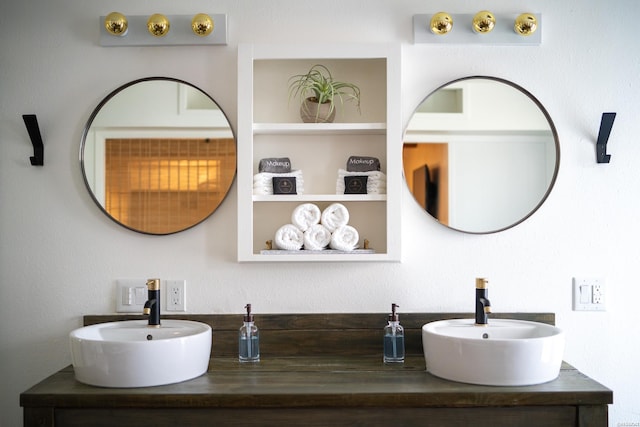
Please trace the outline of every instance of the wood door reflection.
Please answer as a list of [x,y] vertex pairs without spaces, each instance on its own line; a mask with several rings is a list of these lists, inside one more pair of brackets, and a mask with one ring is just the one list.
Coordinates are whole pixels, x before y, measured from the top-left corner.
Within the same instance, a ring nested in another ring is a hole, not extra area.
[[[403,166],[405,179],[416,200],[421,206],[442,223],[448,224],[449,216],[448,146],[448,144],[444,143],[403,143]],[[435,187],[435,196],[428,194],[427,181]],[[422,182],[414,182],[417,177],[422,177]],[[428,173],[427,178],[422,175]],[[431,198],[431,203],[427,202]]]
[[207,139],[154,138],[138,139],[119,138],[105,140],[105,210],[118,221],[132,228],[155,234],[166,234],[186,229],[200,222],[213,212],[225,197],[235,175],[236,159],[235,142],[233,138]]

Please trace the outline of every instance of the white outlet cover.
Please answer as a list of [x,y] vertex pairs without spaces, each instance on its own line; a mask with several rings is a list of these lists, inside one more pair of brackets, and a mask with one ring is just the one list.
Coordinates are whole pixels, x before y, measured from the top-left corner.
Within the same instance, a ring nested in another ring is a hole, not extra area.
[[[605,280],[601,278],[573,278],[573,311],[606,311],[606,291]],[[594,299],[594,291],[597,287],[600,290],[599,295]]]
[[[164,290],[164,303],[166,311],[178,311],[182,312],[186,311],[186,280],[182,279],[172,279],[170,280],[165,280],[163,284]],[[177,305],[171,303],[172,299],[171,290],[174,288],[178,288],[180,293],[180,301]]]

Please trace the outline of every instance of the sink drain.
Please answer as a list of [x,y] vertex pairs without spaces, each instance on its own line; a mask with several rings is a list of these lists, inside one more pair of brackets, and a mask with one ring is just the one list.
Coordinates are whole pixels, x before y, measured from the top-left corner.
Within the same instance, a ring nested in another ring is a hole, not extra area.
[[146,337],[147,340],[153,340],[153,336],[150,334],[149,333]]

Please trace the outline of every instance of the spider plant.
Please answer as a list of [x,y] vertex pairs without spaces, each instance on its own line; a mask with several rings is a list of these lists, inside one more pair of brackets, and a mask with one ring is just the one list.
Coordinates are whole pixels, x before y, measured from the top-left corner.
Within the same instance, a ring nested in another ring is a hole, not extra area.
[[[357,85],[350,83],[336,81],[327,67],[321,64],[316,64],[311,67],[307,73],[292,76],[289,80],[289,101],[293,98],[299,98],[301,106],[301,115],[306,107],[306,103],[328,104],[328,115],[334,114],[338,101],[341,106],[347,101],[351,101],[355,102],[359,113],[360,111],[360,90]],[[320,109],[316,109],[316,119],[319,119]]]

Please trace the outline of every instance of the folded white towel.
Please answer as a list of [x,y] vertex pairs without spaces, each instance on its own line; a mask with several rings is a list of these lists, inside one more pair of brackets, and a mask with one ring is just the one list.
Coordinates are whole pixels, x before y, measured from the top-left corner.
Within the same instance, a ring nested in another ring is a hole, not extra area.
[[292,224],[298,227],[303,232],[307,230],[311,226],[319,223],[321,219],[321,212],[318,206],[312,203],[305,203],[296,207],[292,213],[291,220]]
[[323,210],[321,217],[321,222],[329,231],[334,232],[337,228],[348,224],[349,218],[349,213],[346,207],[339,203],[333,203]]
[[346,225],[336,229],[332,234],[331,237],[330,247],[333,249],[345,251],[352,251],[358,247],[359,235],[358,231],[354,227]]
[[386,175],[382,172],[378,171],[358,172],[350,172],[343,169],[338,169],[338,176],[336,184],[336,194],[344,194],[345,188],[344,176],[367,176],[367,194],[386,194]]
[[273,177],[296,177],[296,193],[299,195],[304,193],[304,182],[302,172],[301,170],[295,170],[288,173],[278,173],[262,172],[253,176],[253,195],[269,195],[273,194]]
[[304,239],[303,232],[299,228],[292,224],[285,224],[279,228],[276,232],[275,237],[275,243],[277,248],[285,250],[300,250],[304,243]]
[[304,238],[304,250],[323,250],[330,244],[331,240],[332,233],[325,227],[321,224],[314,224],[309,227],[303,234]]

